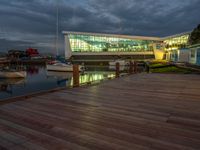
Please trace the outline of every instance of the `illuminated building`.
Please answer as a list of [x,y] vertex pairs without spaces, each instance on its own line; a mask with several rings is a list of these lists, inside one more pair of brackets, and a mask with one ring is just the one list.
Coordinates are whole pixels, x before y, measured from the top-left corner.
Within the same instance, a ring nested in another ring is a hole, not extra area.
[[166,60],[175,61],[184,62],[188,62],[189,60],[189,49],[187,48],[188,46],[188,39],[189,41],[190,32],[186,32],[186,33],[179,34],[163,38],[164,48],[164,49],[166,53]]
[[117,59],[121,58],[126,59],[163,59],[165,54],[167,60],[177,61],[188,58],[189,52],[186,48],[190,33],[189,32],[172,36],[161,38],[155,37],[135,36],[121,35],[109,34],[91,33],[79,32],[63,31],[65,38],[65,56],[67,59],[71,57],[76,60],[83,61],[85,60],[90,61],[95,61],[102,60],[107,61],[111,59]]
[[200,65],[200,44],[195,44],[197,45],[193,45],[188,48],[190,48],[189,55],[189,62],[192,64]]
[[159,38],[155,37],[133,36],[122,35],[106,34],[93,33],[73,32],[63,32],[65,35],[65,50],[66,58],[68,58],[72,56],[78,59],[86,60],[84,59],[96,60],[100,59],[103,60],[107,60],[116,58],[120,57],[125,58],[136,58],[142,59],[155,58],[154,52],[157,51],[161,51],[162,49],[162,40]]

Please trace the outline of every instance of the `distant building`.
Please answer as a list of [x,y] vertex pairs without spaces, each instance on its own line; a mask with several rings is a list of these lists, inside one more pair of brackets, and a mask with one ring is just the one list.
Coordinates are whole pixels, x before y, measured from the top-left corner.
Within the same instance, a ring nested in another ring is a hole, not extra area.
[[8,53],[8,57],[12,59],[16,59],[19,58],[27,56],[26,55],[24,51],[20,50],[19,50],[11,49],[13,50],[9,50]]
[[37,49],[33,48],[28,48],[28,50],[27,48],[25,52],[27,57],[35,57],[39,56],[39,53]]

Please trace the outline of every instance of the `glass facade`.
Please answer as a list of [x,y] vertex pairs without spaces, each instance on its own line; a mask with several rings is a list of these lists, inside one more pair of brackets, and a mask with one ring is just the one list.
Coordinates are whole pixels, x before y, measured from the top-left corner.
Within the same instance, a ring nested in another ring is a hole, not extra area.
[[182,48],[186,48],[188,43],[189,35],[190,34],[184,34],[186,35],[182,35],[175,37],[171,37],[164,40],[165,50],[167,51],[172,50],[176,50]]
[[144,52],[153,51],[154,45],[155,44],[160,44],[160,41],[148,40],[144,40],[132,39],[117,37],[94,35],[68,34],[70,45],[72,52],[91,52],[89,53],[96,52]]

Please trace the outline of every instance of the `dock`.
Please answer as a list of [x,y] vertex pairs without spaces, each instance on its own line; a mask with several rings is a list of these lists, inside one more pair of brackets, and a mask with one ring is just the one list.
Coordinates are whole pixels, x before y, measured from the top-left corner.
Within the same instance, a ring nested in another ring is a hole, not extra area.
[[153,74],[141,73],[105,81],[97,85],[83,87],[63,89],[58,91],[37,95],[23,99],[18,98],[15,102],[0,104],[0,150],[200,150],[200,76],[189,74]]

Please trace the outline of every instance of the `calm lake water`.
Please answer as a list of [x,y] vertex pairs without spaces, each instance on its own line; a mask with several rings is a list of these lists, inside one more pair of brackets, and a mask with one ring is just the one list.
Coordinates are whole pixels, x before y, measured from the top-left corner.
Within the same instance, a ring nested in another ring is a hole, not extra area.
[[[45,70],[47,69],[43,66],[27,66],[27,78],[25,79],[0,79],[0,100],[11,97],[23,95],[35,92],[52,89],[59,87],[67,87],[72,86],[72,73],[60,72],[50,72]],[[80,83],[83,84],[89,82],[94,82],[102,80],[108,78],[114,78],[115,76],[115,72],[110,70],[108,67],[86,67],[86,71],[82,74],[80,76]]]

